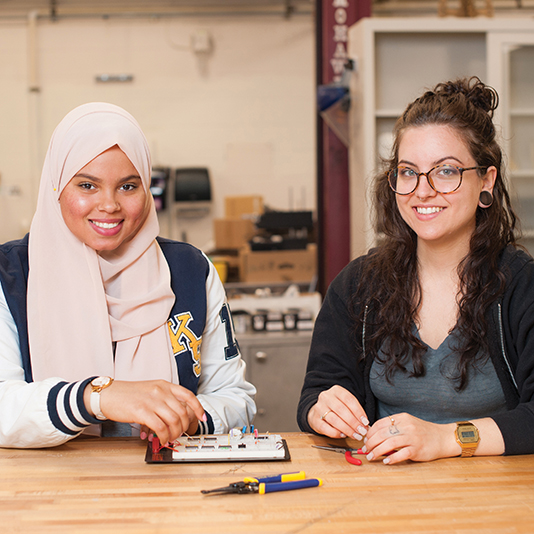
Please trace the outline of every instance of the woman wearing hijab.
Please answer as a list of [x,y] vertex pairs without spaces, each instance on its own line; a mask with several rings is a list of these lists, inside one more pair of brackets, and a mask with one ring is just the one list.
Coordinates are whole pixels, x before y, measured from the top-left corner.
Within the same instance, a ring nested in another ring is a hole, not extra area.
[[255,414],[254,387],[244,380],[245,365],[240,356],[223,287],[214,268],[202,252],[188,244],[157,238],[159,228],[153,199],[150,193],[151,163],[147,141],[135,119],[124,110],[111,104],[93,103],[76,108],[63,119],[52,136],[43,167],[37,208],[28,237],[0,246],[0,447],[41,447],[59,445],[85,431],[113,436],[139,432],[144,439],[151,428],[163,442],[175,439],[183,433],[221,433],[250,424]]

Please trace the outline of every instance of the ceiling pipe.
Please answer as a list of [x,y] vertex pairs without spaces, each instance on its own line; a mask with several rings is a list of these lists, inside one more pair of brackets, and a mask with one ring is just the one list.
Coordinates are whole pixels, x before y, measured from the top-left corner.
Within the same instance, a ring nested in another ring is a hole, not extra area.
[[[307,7],[300,7],[290,0],[284,2],[272,9],[237,9],[229,8],[225,10],[208,8],[200,9],[196,8],[171,11],[136,11],[84,12],[80,11],[58,12],[57,5],[57,0],[50,0],[48,13],[38,13],[37,18],[41,20],[49,20],[56,21],[70,19],[83,19],[96,18],[100,19],[123,18],[164,18],[197,17],[226,17],[230,16],[241,17],[253,16],[262,17],[278,17],[287,18],[297,16],[310,16],[314,14],[313,6]],[[27,14],[0,15],[0,21],[27,21]]]

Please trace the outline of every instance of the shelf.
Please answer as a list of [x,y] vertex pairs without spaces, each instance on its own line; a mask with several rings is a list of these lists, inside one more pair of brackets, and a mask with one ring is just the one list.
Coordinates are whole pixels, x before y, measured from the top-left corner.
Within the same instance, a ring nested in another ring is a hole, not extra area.
[[519,169],[521,170],[516,170],[510,171],[510,177],[513,179],[534,179],[534,169]]
[[534,117],[534,108],[516,108],[510,110],[510,115],[512,118],[519,117]]
[[376,118],[396,119],[401,116],[404,110],[396,109],[379,109],[375,111],[375,113]]
[[525,239],[534,239],[534,229],[523,229],[522,232],[522,238]]
[[224,284],[225,289],[229,297],[236,295],[249,295],[254,294],[257,289],[262,289],[269,288],[272,292],[273,295],[281,295],[289,286],[294,285],[298,286],[301,292],[314,292],[314,282],[304,281],[287,281],[285,282],[228,282]]
[[251,295],[244,295],[227,298],[232,312],[243,311],[241,312],[254,313],[260,309],[265,309],[271,311],[277,311],[284,312],[285,310],[292,309],[306,310],[312,313],[314,319],[319,312],[321,305],[321,295],[317,292],[313,293],[307,293],[296,296],[287,296],[283,295],[277,296],[268,296],[258,297]]
[[[375,117],[378,118],[395,119],[402,115],[404,111],[403,109],[389,108],[385,108],[381,109],[377,109],[375,112]],[[534,108],[526,107],[518,108],[511,109],[509,113],[512,118],[518,117],[523,118],[523,117],[527,118],[534,117]]]
[[238,338],[240,345],[251,344],[256,344],[259,342],[268,342],[270,343],[278,341],[285,343],[292,340],[295,341],[307,340],[311,339],[313,332],[312,330],[300,330],[288,331],[284,330],[280,331],[257,331],[247,330],[247,332],[239,334],[239,338]]

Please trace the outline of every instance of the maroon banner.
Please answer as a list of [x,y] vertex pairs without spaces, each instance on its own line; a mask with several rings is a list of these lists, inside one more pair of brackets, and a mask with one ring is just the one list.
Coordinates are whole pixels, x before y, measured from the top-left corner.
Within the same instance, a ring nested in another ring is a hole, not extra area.
[[[318,180],[319,258],[318,289],[324,294],[331,281],[350,260],[350,198],[348,158],[348,149],[319,117],[317,142],[318,148]],[[317,85],[323,85],[340,81],[348,55],[347,50],[349,28],[361,18],[371,14],[371,0],[317,0]]]
[[[322,83],[339,82],[343,71],[343,67],[347,59],[348,29],[362,17],[370,15],[370,2],[366,1],[344,0],[322,0]],[[361,13],[366,4],[368,8],[365,15]]]

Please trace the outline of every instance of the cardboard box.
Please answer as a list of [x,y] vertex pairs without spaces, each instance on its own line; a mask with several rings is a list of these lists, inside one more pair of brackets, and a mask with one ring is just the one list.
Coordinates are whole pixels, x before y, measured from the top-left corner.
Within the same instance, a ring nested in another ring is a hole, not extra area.
[[258,195],[253,195],[251,196],[241,196],[225,197],[225,217],[229,219],[240,218],[252,215],[260,215],[264,212],[263,197]]
[[214,237],[216,249],[224,250],[233,249],[238,249],[246,245],[251,238],[256,234],[255,225],[251,220],[234,218],[235,219],[215,219],[213,223],[214,225]]
[[274,282],[310,282],[316,274],[317,266],[317,250],[315,244],[309,244],[306,250],[251,251],[247,246],[240,250],[240,282],[263,282],[267,283]]

